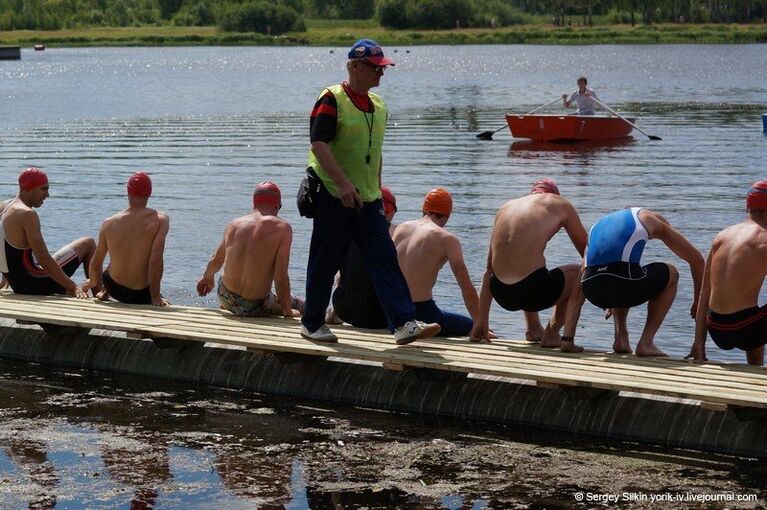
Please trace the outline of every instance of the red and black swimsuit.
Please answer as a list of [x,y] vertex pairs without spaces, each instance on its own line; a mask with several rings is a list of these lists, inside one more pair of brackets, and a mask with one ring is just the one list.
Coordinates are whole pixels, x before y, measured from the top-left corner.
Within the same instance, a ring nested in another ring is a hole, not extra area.
[[[6,238],[3,223],[4,214],[0,216],[0,237],[4,245],[0,254],[0,269],[6,277],[11,287],[15,293],[41,295],[66,294],[65,289],[53,280],[36,261],[31,248],[20,249],[10,244]],[[69,277],[73,275],[81,263],[74,250],[70,249],[65,252],[58,252],[54,257],[64,273]]]
[[727,350],[737,348],[747,351],[763,346],[767,343],[767,305],[760,308],[756,307],[749,308],[730,314],[720,314],[710,310],[707,319],[708,331],[718,347]]

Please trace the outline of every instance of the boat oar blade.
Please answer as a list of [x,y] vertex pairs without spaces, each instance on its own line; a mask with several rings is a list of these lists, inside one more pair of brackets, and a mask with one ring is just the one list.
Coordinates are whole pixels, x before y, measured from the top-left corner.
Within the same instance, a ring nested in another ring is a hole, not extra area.
[[591,98],[598,104],[604,108],[609,112],[616,116],[625,122],[633,128],[648,137],[649,140],[657,141],[662,140],[660,137],[653,135],[648,134],[648,133],[641,129],[624,117],[605,104],[595,97]]
[[485,131],[476,135],[477,138],[483,140],[492,140],[493,131]]

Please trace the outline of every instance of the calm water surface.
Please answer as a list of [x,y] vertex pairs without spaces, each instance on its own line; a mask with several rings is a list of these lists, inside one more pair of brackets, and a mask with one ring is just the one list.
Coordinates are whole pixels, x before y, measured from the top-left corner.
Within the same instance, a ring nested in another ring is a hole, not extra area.
[[[392,111],[384,152],[384,181],[396,193],[400,206],[395,222],[417,218],[424,193],[437,184],[452,191],[456,207],[448,227],[461,238],[471,276],[479,284],[495,210],[507,199],[525,194],[535,178],[551,176],[578,210],[587,229],[604,214],[630,204],[658,209],[705,254],[716,231],[743,218],[745,191],[764,174],[767,140],[761,131],[761,113],[767,112],[767,85],[760,70],[767,68],[767,46],[598,46],[578,47],[488,46],[387,48],[399,65],[387,71],[379,91]],[[196,297],[193,288],[230,218],[248,212],[254,183],[270,178],[282,187],[285,204],[282,213],[295,227],[290,273],[295,291],[302,295],[311,223],[298,217],[292,198],[306,164],[309,112],[320,89],[344,78],[344,48],[96,48],[23,51],[22,61],[0,61],[0,197],[13,196],[19,169],[32,164],[46,168],[52,181],[51,197],[39,211],[48,245],[53,249],[80,235],[96,236],[101,220],[125,206],[124,187],[128,175],[139,168],[149,170],[155,183],[152,205],[169,213],[171,220],[163,288],[173,303],[215,306],[213,299]],[[88,442],[126,440],[122,448],[165,457],[157,472],[136,475],[156,481],[143,485],[169,487],[169,472],[183,473],[181,482],[194,486],[219,460],[201,444],[164,437],[155,442],[133,427],[145,419],[94,426],[43,415],[41,436],[59,437],[60,456],[48,456],[53,465],[79,466],[72,475],[88,488],[97,472],[120,478],[119,456],[94,452]],[[573,90],[576,76],[585,73],[602,100],[625,114],[638,117],[641,128],[664,139],[653,143],[640,134],[624,142],[600,146],[543,146],[513,140],[504,129],[490,143],[476,140],[475,133],[504,126],[504,112],[524,112]],[[689,315],[692,287],[688,269],[659,242],[652,242],[643,261],[672,260],[682,271],[678,297],[657,338],[659,345],[673,355],[686,355],[694,331]],[[277,461],[286,489],[269,501],[306,508],[304,466],[288,455]],[[579,340],[588,347],[608,349],[613,328],[595,307],[586,304],[579,327]],[[494,306],[490,323],[501,336],[520,338],[524,333],[523,318]],[[463,311],[460,293],[448,269],[442,271],[434,297],[445,308]],[[242,493],[227,486],[224,478],[212,485],[202,482],[194,500],[225,498],[235,507]],[[550,265],[577,261],[577,253],[564,234],[559,234],[546,252]],[[427,501],[434,507],[481,507],[487,502],[476,492],[460,500],[443,500],[454,492],[446,488]],[[12,445],[0,463],[7,479],[40,452],[14,453]],[[635,342],[645,318],[644,309],[630,314],[630,334]],[[710,358],[742,362],[742,353],[720,351],[710,344]],[[72,491],[67,507],[92,506],[85,492]],[[6,425],[25,431],[13,412],[5,410]],[[261,450],[245,445],[252,465],[259,466]],[[205,422],[194,422],[189,433],[209,434]],[[317,440],[299,435],[287,442],[300,451],[302,442]],[[41,487],[68,486],[65,477],[48,486],[44,476]],[[401,505],[413,491],[391,495]],[[269,421],[262,429],[271,433],[282,425]],[[114,506],[102,490],[98,505]],[[182,506],[183,500],[165,500],[165,507]],[[111,457],[119,466],[97,467]],[[84,447],[67,446],[69,440],[84,442]],[[302,412],[293,410],[290,419],[301,420]],[[135,447],[137,437],[151,445]]]

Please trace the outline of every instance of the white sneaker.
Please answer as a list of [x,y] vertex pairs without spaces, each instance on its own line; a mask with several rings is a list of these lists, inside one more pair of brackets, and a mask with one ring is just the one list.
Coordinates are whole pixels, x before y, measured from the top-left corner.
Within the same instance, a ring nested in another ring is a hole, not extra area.
[[314,332],[309,332],[307,328],[302,325],[301,336],[306,339],[326,343],[337,343],[338,339],[336,335],[332,333],[332,332],[326,324],[324,324]]
[[395,329],[394,334],[397,345],[402,345],[410,343],[417,339],[428,338],[436,335],[441,331],[441,326],[435,323],[427,324],[416,320],[407,322],[398,328]]

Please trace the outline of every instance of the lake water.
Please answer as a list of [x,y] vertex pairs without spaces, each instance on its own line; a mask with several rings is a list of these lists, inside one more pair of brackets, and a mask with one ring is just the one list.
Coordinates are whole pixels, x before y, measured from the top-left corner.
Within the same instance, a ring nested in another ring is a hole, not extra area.
[[[577,208],[587,229],[604,214],[627,205],[646,206],[662,213],[705,254],[715,233],[744,217],[744,196],[751,182],[764,178],[767,140],[761,131],[761,113],[767,112],[767,84],[761,71],[767,67],[767,46],[440,46],[384,48],[399,64],[385,73],[379,92],[389,104],[391,117],[384,150],[384,181],[398,195],[398,222],[419,217],[422,197],[431,187],[444,186],[452,192],[456,208],[447,227],[461,238],[471,277],[479,285],[495,211],[505,200],[525,194],[536,178],[550,176]],[[298,217],[292,198],[305,168],[308,145],[308,115],[319,90],[344,78],[344,48],[205,48],[116,48],[24,50],[21,61],[0,61],[0,197],[15,195],[17,173],[28,164],[45,167],[52,181],[51,197],[39,211],[46,239],[52,250],[80,235],[96,236],[101,220],[125,206],[125,182],[132,171],[145,168],[154,177],[153,205],[171,216],[163,289],[173,303],[215,306],[213,298],[197,298],[193,289],[230,218],[249,212],[253,185],[269,178],[283,189],[283,214],[295,227],[290,271],[294,291],[303,294],[311,222]],[[501,507],[540,486],[538,473],[531,480],[512,476],[506,486],[489,489],[480,481],[463,486],[451,476],[433,475],[442,484],[424,497],[418,476],[375,464],[382,480],[395,480],[396,492],[372,482],[355,487],[342,454],[319,489],[307,481],[306,471],[350,437],[360,438],[354,464],[361,471],[372,437],[413,450],[438,441],[430,467],[468,447],[480,458],[502,441],[484,433],[465,439],[459,429],[418,428],[412,443],[409,430],[395,435],[391,420],[373,412],[351,420],[350,410],[305,411],[287,402],[279,413],[250,396],[245,408],[185,389],[154,395],[150,389],[102,389],[102,382],[68,383],[85,375],[72,371],[50,389],[45,376],[3,367],[4,388],[21,384],[1,406],[7,447],[0,466],[10,486],[32,472],[32,485],[0,490],[9,506],[55,493],[68,508],[120,506],[135,488],[138,501],[159,501],[164,508],[187,507],[189,502],[220,501],[223,507],[247,507],[257,502],[305,509],[311,497],[323,497],[314,507],[328,506],[364,489],[368,496],[348,505],[468,508]],[[586,74],[602,100],[627,115],[636,116],[640,127],[664,140],[652,143],[639,133],[622,143],[593,147],[541,146],[513,140],[505,129],[485,143],[473,135],[505,125],[504,112],[525,112],[573,90],[579,74]],[[643,261],[671,260],[682,270],[678,297],[657,338],[660,347],[675,355],[686,355],[694,332],[689,313],[692,285],[687,267],[659,242],[651,242]],[[577,339],[590,348],[610,349],[613,328],[597,308],[585,304]],[[229,474],[271,469],[262,456],[278,455],[279,489],[253,475],[227,485],[224,457],[241,446],[245,460],[234,458]],[[113,403],[130,401],[134,393],[146,409],[179,406],[179,414],[151,427],[152,413],[124,419]],[[521,338],[525,329],[522,316],[493,306],[490,325],[503,337]],[[464,310],[457,285],[446,267],[435,289],[435,298],[445,309]],[[577,261],[577,252],[561,232],[546,251],[550,265]],[[160,467],[133,475],[121,453],[137,452]],[[283,428],[290,438],[273,437],[259,446],[241,432],[243,420],[263,437]],[[208,406],[229,420],[213,433],[200,417]],[[629,315],[632,344],[638,339],[645,316],[643,306]],[[315,425],[338,412],[345,421],[344,434],[314,430],[338,428]],[[572,487],[553,484],[567,499],[544,499],[541,507],[567,507]],[[710,358],[743,362],[742,352],[722,352],[709,343]],[[29,430],[37,442],[25,450],[13,441]],[[27,393],[42,393],[39,403],[19,403]],[[481,470],[514,469],[497,461],[484,464]],[[577,461],[588,466],[612,465],[602,458]],[[513,457],[524,464],[540,462],[540,455]],[[611,473],[593,487],[610,488]],[[51,464],[63,472],[48,476],[45,470]],[[654,466],[666,478],[674,469]],[[347,485],[333,493],[333,480]],[[78,393],[93,393],[82,403]],[[260,413],[269,418],[249,422]],[[646,466],[634,467],[642,477]],[[560,459],[552,469],[564,469]]]

